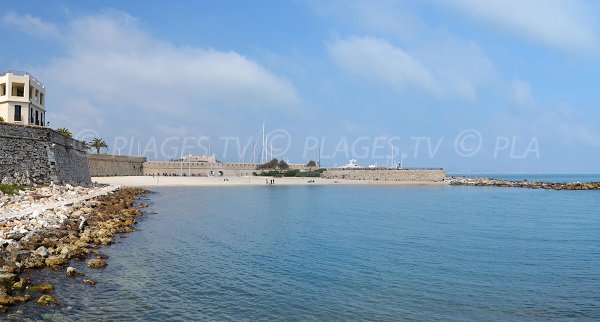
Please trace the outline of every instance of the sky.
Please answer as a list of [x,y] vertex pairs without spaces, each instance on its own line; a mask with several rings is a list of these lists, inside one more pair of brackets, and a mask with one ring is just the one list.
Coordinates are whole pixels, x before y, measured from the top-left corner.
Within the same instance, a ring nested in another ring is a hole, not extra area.
[[[52,128],[67,128],[80,140],[102,137],[109,145],[108,153],[146,156],[149,160],[169,160],[185,154],[215,153],[220,160],[231,162],[254,161],[274,157],[300,163],[319,158],[323,166],[341,166],[353,157],[362,165],[392,166],[401,161],[404,167],[442,167],[453,173],[600,173],[600,27],[600,2],[579,0],[327,1],[34,1],[5,3],[0,18],[4,41],[0,42],[0,70],[27,70],[46,86],[47,118]],[[264,123],[267,144],[263,144],[262,127]]]

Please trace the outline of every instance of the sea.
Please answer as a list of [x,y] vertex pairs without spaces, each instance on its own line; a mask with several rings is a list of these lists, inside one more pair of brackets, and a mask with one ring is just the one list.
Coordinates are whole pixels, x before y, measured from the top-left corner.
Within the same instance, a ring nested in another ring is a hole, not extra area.
[[[101,321],[489,321],[600,321],[600,191],[563,191],[486,187],[435,186],[276,186],[156,188],[147,197],[150,202],[149,214],[140,219],[135,232],[118,237],[113,245],[100,249],[109,257],[107,269],[87,270],[83,261],[72,263],[99,284],[91,286],[48,269],[32,272],[32,280],[53,282],[61,305],[54,308],[40,308],[32,302],[12,309],[1,319],[14,320]],[[600,181],[600,175],[517,175],[532,181]],[[500,178],[514,178],[510,176],[488,175]]]

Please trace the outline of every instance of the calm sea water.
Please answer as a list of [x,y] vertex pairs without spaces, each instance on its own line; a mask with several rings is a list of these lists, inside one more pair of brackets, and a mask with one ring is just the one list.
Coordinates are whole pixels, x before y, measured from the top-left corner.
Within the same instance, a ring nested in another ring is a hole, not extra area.
[[138,230],[104,250],[110,256],[108,269],[96,271],[84,270],[88,277],[99,281],[95,287],[62,277],[62,272],[40,271],[33,278],[54,280],[57,284],[56,294],[64,305],[58,309],[40,309],[31,304],[12,314],[13,320],[27,317],[60,320],[372,320],[600,320],[600,191],[557,191],[469,187],[304,186],[298,187],[266,187],[174,188],[154,189],[152,210],[158,212],[139,221]]

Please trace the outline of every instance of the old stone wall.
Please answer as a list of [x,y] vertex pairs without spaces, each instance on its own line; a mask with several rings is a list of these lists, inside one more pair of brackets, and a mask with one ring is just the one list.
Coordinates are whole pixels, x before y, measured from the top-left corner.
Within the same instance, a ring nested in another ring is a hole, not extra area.
[[446,172],[441,169],[328,169],[322,173],[322,178],[333,179],[366,180],[373,181],[396,181],[419,182],[442,182],[446,177]]
[[193,162],[189,163],[185,162],[146,162],[143,169],[144,175],[153,175],[202,176],[204,177],[209,176],[249,176],[253,175],[253,172],[257,172],[256,165],[250,164],[233,164],[213,163]]
[[139,157],[121,156],[97,154],[88,154],[89,166],[89,170],[92,177],[115,176],[142,176],[144,173],[143,168],[146,161],[146,157]]
[[90,177],[86,149],[83,143],[73,139],[64,137],[52,129],[32,126],[24,126],[5,123],[0,123],[0,180],[3,182],[48,184],[52,182],[57,183],[68,183],[77,185],[90,183]]

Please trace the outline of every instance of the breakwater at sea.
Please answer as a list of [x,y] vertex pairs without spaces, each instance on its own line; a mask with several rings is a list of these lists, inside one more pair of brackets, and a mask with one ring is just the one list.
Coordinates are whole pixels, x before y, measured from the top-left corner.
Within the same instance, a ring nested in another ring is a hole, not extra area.
[[[0,312],[7,312],[11,306],[32,300],[43,306],[60,305],[60,295],[53,297],[54,285],[29,278],[31,270],[46,267],[53,270],[64,270],[65,276],[78,279],[83,283],[95,285],[96,281],[84,278],[85,273],[68,266],[71,259],[87,260],[87,269],[94,269],[106,267],[106,257],[97,250],[98,246],[111,244],[117,234],[135,231],[133,227],[146,204],[135,203],[145,191],[133,188],[121,188],[107,193],[105,187],[77,187],[52,185],[52,186],[22,191],[12,196],[0,196]],[[76,196],[87,195],[92,197],[84,200]]]
[[330,168],[323,172],[322,177],[326,179],[343,179],[369,181],[387,181],[410,182],[443,182],[446,177],[446,172],[442,169],[395,169],[373,168],[343,169]]
[[508,180],[488,178],[479,178],[457,177],[449,177],[444,181],[450,185],[463,186],[497,187],[506,187],[519,188],[540,189],[563,190],[600,190],[600,182],[576,182],[566,183],[534,181],[522,180],[523,181],[513,180]]

